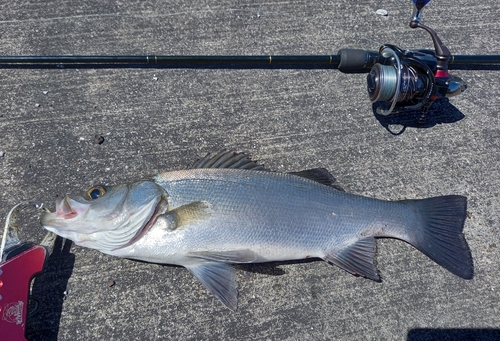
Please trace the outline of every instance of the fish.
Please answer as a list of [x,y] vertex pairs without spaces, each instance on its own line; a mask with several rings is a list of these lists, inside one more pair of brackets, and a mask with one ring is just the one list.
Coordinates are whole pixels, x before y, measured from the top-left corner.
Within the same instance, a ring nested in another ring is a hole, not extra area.
[[246,153],[225,150],[214,155],[208,154],[185,169],[163,172],[138,181],[111,186],[95,185],[79,196],[65,196],[56,200],[54,212],[48,210],[41,216],[41,225],[46,229],[83,247],[91,248],[113,256],[154,263],[183,266],[229,309],[236,310],[238,293],[236,270],[231,264],[241,264],[287,261],[315,258],[322,259],[354,275],[377,281],[382,281],[375,263],[376,238],[395,238],[409,243],[451,273],[465,279],[472,279],[474,271],[472,255],[463,232],[467,209],[467,198],[460,195],[450,195],[419,199],[388,201],[347,193],[340,188],[329,171],[323,167],[288,173],[270,171],[251,159]]

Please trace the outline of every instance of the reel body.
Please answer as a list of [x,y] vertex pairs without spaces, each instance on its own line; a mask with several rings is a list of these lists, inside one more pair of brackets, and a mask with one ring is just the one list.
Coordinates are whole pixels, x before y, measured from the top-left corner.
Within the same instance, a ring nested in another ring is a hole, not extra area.
[[442,42],[435,31],[429,27],[421,23],[421,12],[423,8],[430,0],[414,0],[414,12],[409,27],[414,28],[420,28],[426,30],[430,35],[434,44],[434,51],[428,50],[405,51],[393,45],[385,44],[380,48],[381,62],[375,63],[367,77],[367,88],[370,100],[374,102],[383,102],[377,109],[377,113],[383,115],[401,112],[418,110],[425,113],[436,99],[446,97],[451,97],[461,93],[467,89],[467,85],[461,78],[448,74],[448,64],[451,54],[447,47]]
[[437,60],[433,51],[426,50],[412,51],[404,51],[393,45],[382,45],[380,52],[385,58],[385,63],[375,63],[367,77],[367,88],[370,100],[374,102],[385,102],[377,110],[378,114],[385,115],[407,111],[419,110],[425,113],[435,100],[444,97],[452,97],[466,90],[467,86],[465,82],[459,78],[437,70]]

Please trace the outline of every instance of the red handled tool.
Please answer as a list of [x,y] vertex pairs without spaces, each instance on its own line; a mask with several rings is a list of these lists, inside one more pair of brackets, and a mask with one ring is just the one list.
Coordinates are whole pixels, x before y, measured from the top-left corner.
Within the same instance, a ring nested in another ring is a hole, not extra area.
[[46,260],[53,246],[56,236],[49,232],[40,245],[21,242],[18,237],[17,215],[20,210],[27,206],[34,206],[39,209],[42,208],[42,204],[34,201],[26,201],[20,203],[12,208],[7,217],[2,242],[0,249],[1,260],[0,265],[0,340],[12,341],[25,340],[25,330],[28,312],[28,304],[31,280],[35,276],[43,271]]

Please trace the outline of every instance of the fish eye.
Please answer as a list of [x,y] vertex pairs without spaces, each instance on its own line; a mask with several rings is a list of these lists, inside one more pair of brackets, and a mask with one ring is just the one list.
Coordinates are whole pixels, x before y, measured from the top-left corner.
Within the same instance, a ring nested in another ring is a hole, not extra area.
[[101,197],[106,193],[106,189],[102,186],[92,186],[87,192],[87,197],[92,200],[93,200],[97,199]]

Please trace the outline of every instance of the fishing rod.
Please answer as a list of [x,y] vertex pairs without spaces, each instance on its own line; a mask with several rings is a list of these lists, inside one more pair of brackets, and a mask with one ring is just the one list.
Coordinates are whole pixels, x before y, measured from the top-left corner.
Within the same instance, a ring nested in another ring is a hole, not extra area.
[[[69,56],[0,56],[0,68],[8,69],[19,68],[23,69],[38,68],[83,68],[87,67],[100,68],[118,68],[131,67],[156,68],[202,68],[266,69],[270,68],[281,69],[291,68],[296,69],[338,69],[346,73],[368,73],[376,61],[381,62],[386,60],[377,52],[356,49],[341,49],[336,55],[282,55],[240,56],[202,55],[176,56],[148,55],[118,56],[89,56],[85,55]],[[494,64],[500,63],[500,55],[450,55],[448,63],[450,69],[465,65]],[[353,56],[358,62],[352,63]]]
[[392,44],[383,44],[378,51],[368,51],[357,49],[341,49],[338,54],[317,56],[313,55],[250,56],[161,56],[155,55],[133,56],[0,56],[0,68],[18,68],[22,69],[51,68],[175,68],[222,69],[336,69],[345,73],[367,73],[367,88],[370,100],[381,104],[376,109],[378,114],[385,115],[410,111],[427,112],[436,99],[456,96],[467,89],[466,81],[449,73],[449,69],[489,67],[500,64],[500,55],[452,55],[433,29],[421,23],[421,11],[431,0],[413,0],[414,8],[409,27],[423,29],[429,33],[433,42],[434,50],[404,50]]

